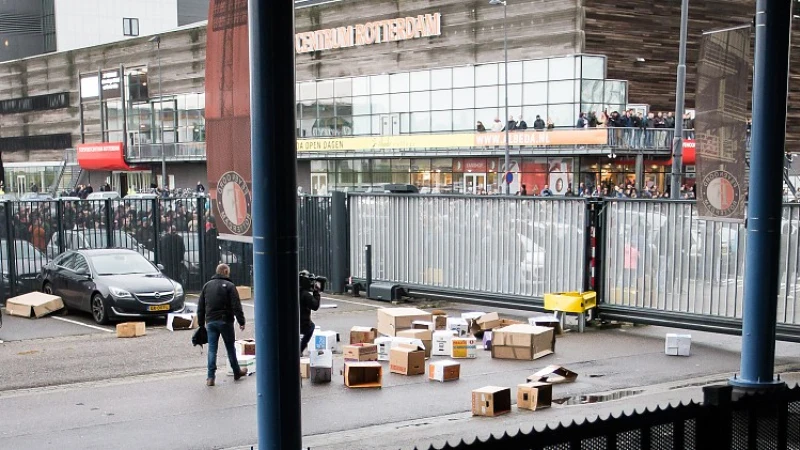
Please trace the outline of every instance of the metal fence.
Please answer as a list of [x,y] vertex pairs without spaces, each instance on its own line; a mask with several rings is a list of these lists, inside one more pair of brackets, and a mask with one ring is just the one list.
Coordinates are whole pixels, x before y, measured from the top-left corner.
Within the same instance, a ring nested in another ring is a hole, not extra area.
[[[702,316],[707,319],[742,319],[744,261],[746,233],[742,224],[702,220],[698,218],[695,202],[636,200],[611,200],[605,210],[605,255],[604,300],[607,305],[647,310]],[[800,205],[786,204],[783,213],[782,238],[780,261],[780,285],[777,322],[786,325],[800,325],[800,251]]]
[[371,244],[373,261],[372,276],[378,280],[387,280],[406,285],[487,293],[527,300],[554,291],[581,290],[584,284],[586,248],[586,201],[581,199],[513,197],[457,196],[406,196],[371,194],[356,194],[350,196],[350,255],[352,276],[363,279],[366,275],[364,247]]
[[453,444],[447,443],[443,447],[429,446],[428,450],[474,450],[515,449],[538,450],[606,449],[629,450],[680,450],[721,449],[750,450],[759,449],[786,450],[800,448],[800,387],[778,389],[772,392],[734,398],[731,386],[710,386],[704,388],[704,402],[672,405],[628,413],[620,411],[619,415],[550,427],[535,427],[529,432],[520,430],[515,433],[506,433],[501,436],[490,436],[486,441],[477,438]]
[[331,273],[332,248],[331,241],[331,232],[332,206],[331,197],[325,196],[299,196],[297,214],[299,240],[298,247],[298,258],[300,269],[309,271],[315,274],[330,277]]

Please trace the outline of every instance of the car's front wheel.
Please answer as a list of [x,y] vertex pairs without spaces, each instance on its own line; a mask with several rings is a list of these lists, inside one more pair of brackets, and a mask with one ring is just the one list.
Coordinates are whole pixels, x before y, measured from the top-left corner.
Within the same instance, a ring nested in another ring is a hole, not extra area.
[[104,325],[109,323],[108,310],[107,306],[103,298],[100,294],[93,294],[91,301],[91,308],[92,316],[97,324]]

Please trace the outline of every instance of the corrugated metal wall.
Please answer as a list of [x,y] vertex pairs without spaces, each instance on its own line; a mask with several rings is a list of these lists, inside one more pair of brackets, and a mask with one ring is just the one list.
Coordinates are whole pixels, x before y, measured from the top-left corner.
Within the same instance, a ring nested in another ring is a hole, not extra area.
[[[605,300],[606,304],[655,310],[740,319],[742,315],[744,261],[746,233],[743,224],[699,220],[694,202],[612,201],[606,206],[605,237]],[[800,324],[800,251],[800,205],[785,205],[783,215],[779,296],[777,323]]]
[[350,252],[352,276],[365,279],[364,247],[372,244],[373,279],[394,281],[402,284],[528,297],[540,297],[547,292],[582,289],[584,280],[586,241],[585,237],[586,205],[585,200],[563,198],[432,196],[358,195],[350,196]]

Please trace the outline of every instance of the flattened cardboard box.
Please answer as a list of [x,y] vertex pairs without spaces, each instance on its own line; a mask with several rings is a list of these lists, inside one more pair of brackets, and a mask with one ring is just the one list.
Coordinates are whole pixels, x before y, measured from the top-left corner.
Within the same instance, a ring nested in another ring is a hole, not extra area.
[[562,366],[554,365],[550,365],[538,371],[527,378],[527,382],[542,382],[550,384],[573,383],[577,378],[578,374]]
[[349,342],[351,345],[356,344],[360,344],[364,343],[373,344],[375,339],[378,337],[378,332],[376,328],[372,327],[355,326],[350,329],[350,338]]
[[353,345],[348,345],[343,347],[343,355],[346,362],[378,361],[378,346],[374,344],[357,344]]
[[502,387],[489,386],[472,391],[472,414],[475,416],[482,416],[493,417],[510,412],[511,406],[511,392],[510,388]]
[[380,363],[376,362],[346,362],[344,370],[344,385],[350,388],[382,388],[382,367]]
[[124,323],[117,324],[116,329],[116,333],[118,338],[131,338],[143,336],[146,334],[145,322],[126,322]]
[[430,358],[432,350],[433,344],[433,332],[429,329],[412,329],[408,330],[402,330],[397,333],[397,337],[400,337],[420,340],[424,346],[425,354],[426,358]]
[[390,372],[409,376],[413,375],[421,375],[425,373],[425,352],[414,346],[405,344],[400,344],[390,349]]
[[545,383],[532,382],[532,383],[518,385],[517,394],[517,405],[519,409],[526,409],[534,411],[546,408],[551,406],[552,398],[552,385]]
[[378,332],[383,335],[388,336],[397,336],[397,332],[402,330],[411,329],[414,321],[432,321],[432,315],[422,310],[415,308],[383,308],[377,310],[378,326]]
[[543,327],[538,327],[522,324],[518,324],[493,330],[491,354],[494,359],[534,360],[554,353],[555,345],[555,336],[553,328]]
[[65,307],[60,297],[37,292],[32,292],[23,295],[8,299],[6,303],[6,313],[9,315],[24,317],[28,318],[33,317],[40,318]]
[[460,377],[460,363],[452,360],[440,360],[442,361],[431,362],[429,365],[429,380],[435,381],[446,382],[458,380]]

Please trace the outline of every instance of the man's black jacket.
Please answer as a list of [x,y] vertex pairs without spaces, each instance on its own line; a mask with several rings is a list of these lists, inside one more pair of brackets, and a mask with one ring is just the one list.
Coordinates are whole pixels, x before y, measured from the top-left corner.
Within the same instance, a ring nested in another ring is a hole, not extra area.
[[201,293],[198,304],[198,323],[202,328],[207,322],[218,321],[224,321],[228,323],[233,323],[234,317],[240,325],[244,325],[245,321],[240,298],[235,285],[230,279],[219,275],[214,275],[210,281],[205,284]]
[[319,308],[321,299],[319,293],[306,290],[302,290],[300,293],[300,322],[301,330],[310,325],[311,323],[311,311],[317,311]]

